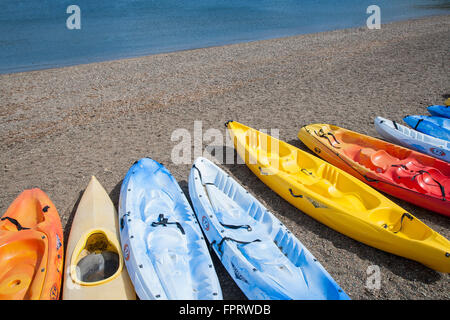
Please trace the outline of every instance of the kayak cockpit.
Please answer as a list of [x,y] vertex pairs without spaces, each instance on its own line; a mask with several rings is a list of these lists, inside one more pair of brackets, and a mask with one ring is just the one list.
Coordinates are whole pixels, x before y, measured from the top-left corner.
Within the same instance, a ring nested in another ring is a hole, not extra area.
[[80,285],[99,285],[113,279],[119,275],[123,266],[121,253],[112,235],[108,235],[106,231],[100,230],[95,230],[82,237],[74,251],[71,264],[71,276],[73,281]]

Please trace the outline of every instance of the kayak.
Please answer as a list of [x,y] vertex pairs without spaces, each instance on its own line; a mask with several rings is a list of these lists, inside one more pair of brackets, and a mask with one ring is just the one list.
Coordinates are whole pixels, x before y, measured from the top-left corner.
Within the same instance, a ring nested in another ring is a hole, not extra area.
[[93,175],[80,201],[72,223],[66,251],[66,269],[63,294],[63,300],[115,300],[136,299],[134,289],[125,267],[119,240],[118,219],[116,210],[109,196],[97,179]]
[[446,216],[450,216],[450,164],[446,162],[412,150],[342,128],[326,124],[315,124],[302,127],[297,135],[305,145],[325,160],[342,169],[375,188],[393,196]]
[[175,300],[213,300],[222,299],[222,293],[209,251],[196,218],[186,197],[175,179],[163,165],[149,158],[144,158],[134,163],[123,180],[120,192],[119,209],[120,233],[122,248],[128,272],[134,285],[136,292],[140,299]]
[[374,122],[377,132],[385,139],[393,143],[403,146],[448,162],[450,162],[450,142],[427,135],[413,129],[408,128],[396,122],[377,116]]
[[279,195],[294,206],[318,221],[343,234],[368,245],[421,263],[440,272],[450,272],[450,242],[432,229],[378,192],[344,171],[308,153],[256,130],[233,121],[226,124],[237,152],[254,174]]
[[433,106],[429,106],[427,109],[432,116],[434,116],[446,118],[450,118],[450,108],[447,104],[447,106],[441,105],[431,105]]
[[212,248],[230,275],[248,298],[258,300],[297,300],[318,299],[348,300],[349,298],[317,260],[289,230],[255,198],[225,172],[210,161],[200,157],[194,163],[189,176],[189,192],[197,218]]
[[408,116],[402,119],[413,129],[432,136],[443,140],[450,141],[450,119],[439,117],[431,116],[415,115],[411,115],[413,116]]
[[0,220],[0,300],[59,300],[63,267],[64,250],[63,245],[63,232],[59,215],[55,206],[44,192],[36,187],[22,192],[12,203]]

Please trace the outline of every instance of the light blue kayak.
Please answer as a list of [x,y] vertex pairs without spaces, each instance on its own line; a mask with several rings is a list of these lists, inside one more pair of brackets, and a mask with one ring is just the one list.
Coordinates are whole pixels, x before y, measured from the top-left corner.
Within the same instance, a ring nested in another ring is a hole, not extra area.
[[412,115],[404,118],[403,120],[413,129],[432,136],[443,140],[450,141],[450,119],[445,118],[441,117],[432,116],[416,115]]
[[162,299],[193,300],[222,299],[222,294],[220,286],[207,245],[195,216],[186,197],[175,179],[165,167],[157,162],[148,158],[143,158],[135,163],[129,170],[125,177],[121,186],[119,206],[120,235],[123,254],[128,272],[134,285],[136,292],[140,299]]
[[403,146],[448,162],[450,162],[450,142],[440,139],[431,136],[406,127],[396,122],[380,117],[376,117],[374,121],[375,127],[378,133],[385,139],[390,142]]
[[432,116],[444,117],[445,118],[450,118],[450,106],[438,105],[431,105],[433,106],[429,106],[427,109]]
[[257,200],[225,172],[210,161],[204,158],[198,158],[194,163],[189,176],[189,191],[196,215],[211,247],[217,255],[230,275],[248,298],[260,300],[264,299],[279,300],[294,299],[298,300],[315,299],[332,299],[336,300],[349,298],[318,261],[286,227]]

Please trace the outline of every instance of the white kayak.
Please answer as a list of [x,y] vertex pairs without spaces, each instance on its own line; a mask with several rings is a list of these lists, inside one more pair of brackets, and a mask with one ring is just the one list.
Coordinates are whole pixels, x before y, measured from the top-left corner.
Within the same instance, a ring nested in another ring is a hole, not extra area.
[[95,177],[92,177],[80,201],[72,223],[66,253],[66,272],[64,281],[63,300],[119,300],[136,299],[136,294],[124,264],[119,238],[117,211],[107,193]]
[[212,249],[217,255],[232,278],[249,299],[267,300],[320,300],[324,299],[337,300],[345,300],[350,299],[318,261],[308,250],[286,227],[254,197],[224,171],[207,159],[200,157],[194,162],[189,178],[189,192],[198,219]]
[[396,122],[381,117],[377,117],[374,121],[375,127],[378,133],[384,138],[390,142],[403,146],[434,157],[438,159],[450,162],[450,142],[428,135],[402,125]]
[[175,179],[163,165],[149,158],[143,158],[135,163],[129,170],[124,179],[121,187],[119,205],[120,233],[125,262],[139,299],[174,300],[213,300],[222,299],[222,293],[209,251],[196,218],[185,195]]

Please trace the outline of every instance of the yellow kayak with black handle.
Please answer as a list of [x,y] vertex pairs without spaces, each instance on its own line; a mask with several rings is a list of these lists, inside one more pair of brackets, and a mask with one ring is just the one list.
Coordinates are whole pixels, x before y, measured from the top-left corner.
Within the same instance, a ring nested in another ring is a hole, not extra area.
[[254,174],[280,196],[305,213],[331,228],[356,240],[371,246],[421,263],[437,271],[446,273],[450,273],[450,241],[432,229],[378,192],[344,171],[310,154],[284,142],[234,121],[228,121],[226,125],[237,152]]

